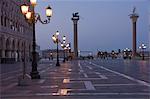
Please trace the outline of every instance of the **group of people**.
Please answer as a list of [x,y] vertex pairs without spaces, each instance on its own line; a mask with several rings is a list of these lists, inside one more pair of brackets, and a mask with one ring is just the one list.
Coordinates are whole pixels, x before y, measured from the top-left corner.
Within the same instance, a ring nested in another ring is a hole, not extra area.
[[98,51],[97,54],[97,58],[105,59],[109,59],[107,58],[110,57],[113,59],[117,58],[118,53],[117,53],[113,50],[112,49],[111,53],[109,53],[106,51]]

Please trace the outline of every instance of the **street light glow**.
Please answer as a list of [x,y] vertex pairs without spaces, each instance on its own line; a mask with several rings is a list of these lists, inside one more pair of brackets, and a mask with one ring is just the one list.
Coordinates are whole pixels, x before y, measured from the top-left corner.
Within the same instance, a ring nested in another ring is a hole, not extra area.
[[146,46],[143,46],[144,49],[146,49]]
[[139,45],[139,49],[146,49],[148,47],[146,45],[142,43],[140,47]]
[[32,14],[33,13],[29,11],[29,12],[26,13],[26,17],[27,19],[31,19]]
[[59,34],[58,30],[57,32],[56,30],[56,36],[60,35]]
[[25,15],[28,11],[29,10],[29,6],[28,6],[24,4],[21,6],[21,12]]
[[64,47],[64,45],[65,44],[61,43],[61,47]]
[[67,42],[63,41],[63,45],[64,44]]
[[66,47],[69,47],[69,44],[67,44]]
[[34,6],[37,4],[37,0],[30,0],[31,5]]
[[56,37],[53,35],[52,37],[53,41],[56,41]]
[[63,36],[63,40],[66,40],[66,36]]
[[66,48],[68,47],[64,47],[64,50],[68,49]]
[[49,5],[46,9],[46,15],[47,17],[51,17],[52,15],[52,10],[50,6]]

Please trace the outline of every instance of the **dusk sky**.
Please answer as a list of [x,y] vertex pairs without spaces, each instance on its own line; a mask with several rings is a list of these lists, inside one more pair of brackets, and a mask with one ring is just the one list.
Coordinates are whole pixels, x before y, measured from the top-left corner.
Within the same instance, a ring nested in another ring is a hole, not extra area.
[[149,43],[150,35],[149,29],[150,31],[150,0],[36,0],[38,1],[38,5],[36,7],[36,12],[38,12],[42,15],[41,18],[45,20],[45,6],[46,8],[48,4],[49,5],[51,6],[53,10],[53,15],[51,18],[51,23],[46,25],[42,25],[39,21],[36,25],[36,36],[37,44],[40,45],[41,49],[54,49],[57,47],[56,46],[53,42],[51,36],[58,30],[60,33],[60,37],[61,39],[64,34],[67,38],[67,42],[71,42],[72,47],[73,49],[73,23],[71,19],[72,15],[72,13],[77,12],[79,12],[80,19],[78,23],[78,44],[79,50],[84,51],[92,51],[96,52],[97,50],[98,49],[104,51],[123,49],[127,47],[132,49],[132,25],[130,17],[128,15],[132,13],[133,7],[136,6],[136,11],[139,15],[139,17],[137,23],[137,48],[141,43],[145,43],[148,47]]

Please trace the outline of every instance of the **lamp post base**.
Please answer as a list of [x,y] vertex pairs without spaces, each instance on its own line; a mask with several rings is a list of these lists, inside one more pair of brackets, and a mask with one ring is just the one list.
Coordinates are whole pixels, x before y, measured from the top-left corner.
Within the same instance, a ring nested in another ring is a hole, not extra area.
[[60,65],[57,61],[56,66],[60,66]]
[[63,61],[65,64],[65,57]]
[[143,55],[142,60],[145,60],[144,56]]
[[36,71],[30,73],[31,79],[40,79],[40,76],[38,72]]

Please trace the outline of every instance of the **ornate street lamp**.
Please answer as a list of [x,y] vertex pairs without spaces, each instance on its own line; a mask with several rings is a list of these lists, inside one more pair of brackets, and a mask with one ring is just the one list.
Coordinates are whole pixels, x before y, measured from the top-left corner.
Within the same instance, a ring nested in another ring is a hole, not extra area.
[[68,61],[68,51],[70,55],[70,49],[71,51],[70,44],[71,43],[67,43],[65,47],[65,48],[67,52],[66,53],[66,58],[67,56],[66,60]]
[[63,36],[63,42],[61,44],[62,49],[63,47],[64,53],[64,58],[63,62],[65,62],[65,48],[66,44],[65,46],[66,40],[66,36]]
[[58,45],[60,41],[58,37],[59,36],[59,32],[57,31],[52,37],[52,38],[55,44],[56,42],[57,46],[57,59],[56,66],[60,66],[59,59],[59,52]]
[[47,19],[43,21],[41,20],[40,15],[39,13],[35,13],[34,9],[37,3],[36,0],[30,0],[31,7],[31,11],[29,10],[29,6],[25,4],[21,5],[21,9],[22,13],[25,17],[27,21],[31,24],[32,24],[33,28],[33,34],[32,49],[32,70],[30,74],[32,79],[40,79],[40,77],[39,73],[37,69],[37,64],[36,49],[36,43],[35,28],[35,23],[38,21],[42,23],[42,24],[46,24],[50,23],[50,18],[52,15],[52,10],[50,6],[49,5],[46,9],[46,13]]
[[141,44],[141,46],[139,46],[139,49],[143,50],[142,51],[142,60],[146,59],[144,57],[144,50],[148,47],[144,44]]
[[126,59],[127,58],[131,59],[132,55],[132,53],[131,49],[127,48],[126,47],[123,51],[123,58]]

